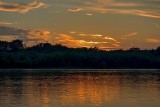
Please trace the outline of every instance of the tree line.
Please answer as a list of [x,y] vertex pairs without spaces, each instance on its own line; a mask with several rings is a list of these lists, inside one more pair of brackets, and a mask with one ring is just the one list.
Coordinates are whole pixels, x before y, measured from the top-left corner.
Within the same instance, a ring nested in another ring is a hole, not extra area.
[[84,48],[86,47],[78,48],[69,48],[65,46],[63,46],[59,44],[52,45],[48,43],[41,43],[37,45],[30,47],[24,48],[23,43],[23,41],[19,40],[13,40],[12,42],[0,41],[0,68],[88,68],[101,69],[99,68],[108,69],[135,68],[135,69],[140,68],[160,68],[160,47],[158,47],[155,51],[154,49],[150,50],[141,50],[138,48],[131,48],[128,50],[113,50],[109,51],[101,50],[96,47],[92,48]]

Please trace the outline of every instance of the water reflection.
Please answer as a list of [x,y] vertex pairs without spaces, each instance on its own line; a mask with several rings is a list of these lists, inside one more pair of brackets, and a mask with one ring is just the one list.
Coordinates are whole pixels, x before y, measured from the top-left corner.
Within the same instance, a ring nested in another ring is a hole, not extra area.
[[[86,102],[87,102],[90,104],[96,105],[100,105],[103,101],[108,102],[112,100],[117,97],[118,97],[119,93],[119,83],[118,79],[114,76],[106,77],[107,76],[102,77],[104,76],[84,75],[73,75],[69,76],[65,76],[64,78],[61,78],[61,79],[64,84],[60,86],[59,92],[60,90],[60,92],[58,96],[60,97],[59,100],[63,105],[70,104],[78,103],[83,104]],[[112,83],[110,82],[111,80],[112,82]]]
[[149,107],[153,106],[155,107],[159,107],[160,105],[159,101],[160,97],[160,74],[137,74],[133,73],[129,74],[114,73],[109,74],[105,73],[64,73],[60,74],[49,72],[51,73],[17,73],[19,74],[4,73],[0,73],[1,78],[0,83],[0,105],[3,107],[61,107],[69,107],[74,106],[78,107],[99,106],[104,107],[108,106],[113,107],[138,107],[136,106]]

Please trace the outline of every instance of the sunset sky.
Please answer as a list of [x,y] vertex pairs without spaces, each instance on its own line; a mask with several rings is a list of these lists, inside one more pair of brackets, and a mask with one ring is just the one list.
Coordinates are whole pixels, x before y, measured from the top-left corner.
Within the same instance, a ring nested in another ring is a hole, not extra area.
[[26,45],[31,46],[43,42],[48,42],[54,44],[58,43],[64,45],[71,47],[92,47],[96,46],[102,49],[127,49],[131,47],[138,47],[142,49],[148,49],[157,48],[160,44],[160,0],[0,0],[0,40],[5,40],[10,41],[15,39],[19,39],[23,40]]

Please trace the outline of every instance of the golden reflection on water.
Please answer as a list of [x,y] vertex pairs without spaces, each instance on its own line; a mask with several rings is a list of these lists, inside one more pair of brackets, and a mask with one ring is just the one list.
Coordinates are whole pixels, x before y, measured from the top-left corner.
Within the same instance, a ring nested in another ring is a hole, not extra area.
[[[75,102],[78,103],[82,104],[86,102],[89,102],[93,104],[94,105],[99,105],[103,102],[109,102],[113,100],[117,97],[118,97],[119,93],[119,83],[118,78],[114,76],[108,78],[106,77],[102,77],[101,75],[101,78],[94,76],[89,76],[91,75],[86,76],[78,75],[79,76],[67,77],[65,78],[73,78],[71,79],[67,79],[65,87],[62,87],[68,92],[62,92],[60,95],[60,100],[63,105],[68,104],[74,104]],[[112,84],[110,84],[110,81],[112,81]]]
[[[110,105],[110,107],[117,107],[117,106],[121,107],[128,106],[133,107],[137,104],[142,100],[142,105],[145,105],[145,101],[154,101],[154,107],[159,107],[160,103],[158,103],[160,98],[160,92],[159,77],[150,76],[144,77],[146,76],[134,76],[126,75],[128,76],[112,75],[103,75],[97,74],[99,75],[86,74],[88,75],[80,74],[68,74],[66,75],[40,75],[42,76],[34,75],[25,75],[20,78],[6,77],[0,81],[1,86],[0,87],[0,104],[3,107],[8,107],[11,105],[14,107],[61,107],[61,106],[65,107],[78,106],[76,107],[87,106],[105,106]],[[143,98],[146,98],[144,102]],[[133,104],[132,106],[129,104]]]

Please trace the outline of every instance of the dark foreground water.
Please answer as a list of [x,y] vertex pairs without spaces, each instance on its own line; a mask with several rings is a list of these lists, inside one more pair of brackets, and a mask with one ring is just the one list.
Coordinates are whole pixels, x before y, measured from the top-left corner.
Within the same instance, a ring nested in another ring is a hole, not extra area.
[[0,70],[0,107],[160,107],[160,70]]

